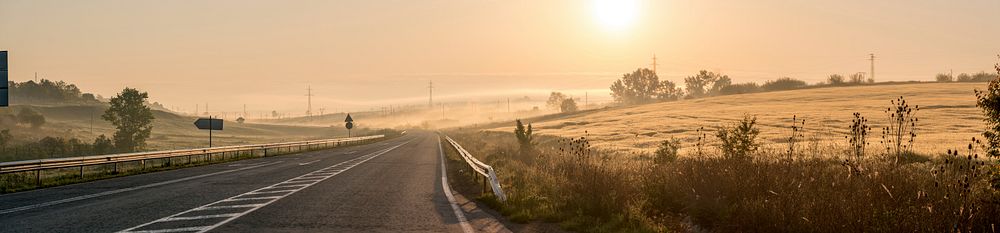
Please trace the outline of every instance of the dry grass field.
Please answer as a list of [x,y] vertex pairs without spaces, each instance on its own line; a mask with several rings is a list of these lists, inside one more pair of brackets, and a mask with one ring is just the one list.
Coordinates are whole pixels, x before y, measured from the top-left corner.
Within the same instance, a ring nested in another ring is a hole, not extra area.
[[[744,114],[756,115],[761,132],[761,139],[765,142],[777,143],[786,141],[789,136],[792,116],[806,120],[804,135],[807,140],[813,140],[822,145],[832,145],[847,144],[845,136],[852,119],[852,113],[859,112],[868,119],[874,133],[870,136],[871,148],[880,148],[881,127],[888,121],[889,116],[884,112],[890,105],[890,101],[902,96],[912,105],[919,105],[915,152],[923,154],[944,154],[947,149],[962,147],[974,136],[979,136],[984,128],[981,111],[975,106],[974,88],[984,89],[987,83],[919,83],[915,84],[903,84],[822,88],[725,96],[615,108],[599,111],[590,111],[549,120],[531,122],[538,134],[566,137],[586,137],[598,148],[647,153],[653,152],[659,142],[674,137],[684,141],[685,150],[689,150],[697,137],[696,130],[704,126],[708,136],[708,143],[713,144],[715,139],[713,133],[718,126],[736,121]],[[491,129],[496,131],[511,132],[513,125]]]

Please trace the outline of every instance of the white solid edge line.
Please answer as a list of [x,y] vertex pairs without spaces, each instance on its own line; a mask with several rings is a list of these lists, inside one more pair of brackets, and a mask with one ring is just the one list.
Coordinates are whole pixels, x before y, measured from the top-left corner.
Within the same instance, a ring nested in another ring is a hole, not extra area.
[[154,187],[201,178],[250,169],[280,163],[280,161],[239,168],[238,169],[228,170],[206,174],[165,181],[149,184],[133,187],[114,190],[80,196],[64,199],[13,208],[0,210],[0,215],[44,207],[65,203],[89,199],[125,192]]
[[443,190],[458,220],[461,227],[465,233],[473,233],[474,231],[470,224],[468,222],[462,210],[458,206],[449,186],[447,176],[447,171],[445,165],[444,155],[443,148],[441,144],[440,136],[437,137],[439,148],[439,154],[441,165],[441,170],[442,174],[441,178]]

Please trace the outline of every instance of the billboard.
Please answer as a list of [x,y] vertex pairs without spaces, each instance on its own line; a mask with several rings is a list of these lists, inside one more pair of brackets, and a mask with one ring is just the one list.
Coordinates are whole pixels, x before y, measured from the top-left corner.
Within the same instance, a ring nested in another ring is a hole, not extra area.
[[0,107],[4,107],[9,106],[9,96],[8,75],[8,61],[7,59],[8,55],[8,51],[0,51]]

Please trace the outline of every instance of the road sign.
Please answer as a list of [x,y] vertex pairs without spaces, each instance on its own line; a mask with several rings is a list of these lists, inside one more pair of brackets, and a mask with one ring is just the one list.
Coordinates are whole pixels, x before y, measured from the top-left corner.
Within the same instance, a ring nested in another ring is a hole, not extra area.
[[7,62],[8,52],[6,51],[0,51],[0,107],[4,107],[9,106],[9,102],[8,69],[8,60]]
[[212,131],[219,130],[223,130],[223,119],[217,119],[210,117],[208,118],[200,118],[194,122],[195,126],[199,129],[205,130],[209,130],[209,147],[212,147]]
[[221,119],[207,118],[201,118],[194,122],[195,126],[199,129],[206,130],[223,130],[223,120]]
[[350,115],[351,114],[347,114],[347,116],[345,120],[345,126],[348,130],[348,137],[351,137],[351,130],[354,126],[353,121],[354,121]]

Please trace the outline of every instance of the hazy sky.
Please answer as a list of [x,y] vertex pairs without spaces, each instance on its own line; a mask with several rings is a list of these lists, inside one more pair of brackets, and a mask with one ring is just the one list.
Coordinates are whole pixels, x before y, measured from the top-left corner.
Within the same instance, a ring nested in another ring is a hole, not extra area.
[[0,0],[0,50],[10,50],[11,78],[18,81],[30,80],[36,71],[44,78],[74,82],[85,90],[109,97],[127,85],[149,91],[153,100],[190,111],[197,104],[209,103],[216,110],[237,111],[245,103],[253,110],[305,111],[306,86],[314,88],[314,108],[351,109],[425,101],[427,81],[434,79],[437,95],[453,97],[476,96],[518,96],[555,90],[589,90],[603,98],[610,83],[622,74],[649,65],[654,52],[658,57],[660,77],[676,81],[701,69],[727,73],[738,82],[763,80],[786,76],[816,82],[833,73],[847,74],[869,70],[868,53],[876,53],[876,78],[880,80],[931,80],[936,73],[990,71],[1000,49],[1000,0],[814,1],[784,0],[726,1],[671,0],[621,1],[560,0],[308,1],[88,1]]

